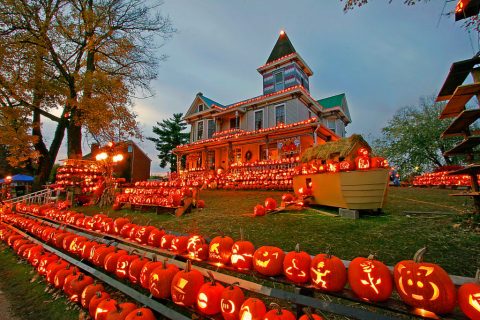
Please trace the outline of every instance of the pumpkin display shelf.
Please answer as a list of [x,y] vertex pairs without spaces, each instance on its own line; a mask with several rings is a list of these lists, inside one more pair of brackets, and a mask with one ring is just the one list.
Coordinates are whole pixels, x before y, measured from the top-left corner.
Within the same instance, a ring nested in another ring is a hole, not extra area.
[[104,179],[102,170],[95,161],[71,159],[63,160],[63,165],[57,169],[55,185],[58,189],[63,190],[67,188],[81,188],[81,192],[84,193],[95,191],[98,184]]
[[[455,118],[450,125],[440,136],[443,138],[463,136],[463,140],[448,151],[444,152],[444,156],[455,156],[464,155],[467,161],[471,165],[463,169],[448,173],[451,175],[457,175],[461,174],[470,176],[471,192],[453,194],[453,196],[466,196],[474,198],[475,213],[480,213],[480,192],[478,176],[480,172],[480,165],[476,165],[474,161],[475,155],[479,153],[474,149],[480,144],[480,140],[479,131],[470,131],[470,125],[480,118],[480,107],[467,109],[466,105],[475,95],[478,99],[480,95],[480,68],[474,67],[480,63],[480,55],[478,54],[469,59],[453,63],[436,100],[437,102],[444,101],[448,101],[441,112],[439,117],[440,119]],[[470,84],[463,84],[469,74],[471,73],[474,83]]]

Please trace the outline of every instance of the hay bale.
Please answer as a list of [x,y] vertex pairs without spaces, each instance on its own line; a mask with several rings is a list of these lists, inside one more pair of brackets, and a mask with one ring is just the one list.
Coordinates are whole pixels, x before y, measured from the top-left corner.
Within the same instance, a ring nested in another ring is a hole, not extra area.
[[305,150],[301,157],[301,161],[305,163],[314,160],[328,160],[338,156],[338,157],[349,158],[354,158],[357,150],[362,147],[366,148],[371,152],[371,148],[361,135],[354,134],[347,138],[342,138],[338,140],[329,142],[315,146],[309,148]]

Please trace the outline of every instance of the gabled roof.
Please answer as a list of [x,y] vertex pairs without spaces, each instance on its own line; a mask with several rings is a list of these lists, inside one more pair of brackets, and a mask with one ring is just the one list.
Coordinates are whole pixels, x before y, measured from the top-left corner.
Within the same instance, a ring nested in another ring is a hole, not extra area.
[[287,55],[294,53],[296,53],[296,51],[288,37],[285,31],[281,30],[279,37],[266,63],[267,64],[271,62],[279,59]]
[[346,97],[345,93],[342,93],[337,95],[318,100],[316,101],[327,111],[330,109],[337,108],[341,109],[350,122],[351,122],[351,118],[346,100]]
[[210,109],[213,105],[223,108],[225,108],[225,106],[207,97],[206,97],[202,94],[201,93],[200,97]]

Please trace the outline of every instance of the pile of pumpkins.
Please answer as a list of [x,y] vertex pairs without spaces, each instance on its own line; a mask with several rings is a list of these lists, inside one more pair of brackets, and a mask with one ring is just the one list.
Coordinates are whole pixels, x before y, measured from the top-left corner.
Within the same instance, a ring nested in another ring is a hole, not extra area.
[[[395,288],[403,301],[410,306],[438,314],[450,313],[456,305],[457,300],[462,311],[472,319],[480,319],[480,283],[463,284],[457,294],[455,286],[445,270],[436,264],[422,262],[425,249],[419,250],[413,260],[405,260],[396,264],[392,274],[386,265],[372,257],[358,257],[352,260],[347,270],[339,258],[329,254],[319,254],[312,258],[308,253],[297,249],[286,254],[282,249],[271,246],[262,246],[256,250],[252,243],[244,240],[234,241],[231,237],[225,236],[214,237],[208,245],[202,235],[176,236],[154,227],[134,225],[128,218],[118,218],[114,220],[104,215],[98,214],[91,217],[84,217],[77,213],[63,211],[56,214],[56,220],[80,226],[88,220],[86,224],[88,229],[121,236],[134,242],[171,251],[178,255],[183,255],[191,259],[206,261],[219,267],[228,265],[238,270],[254,270],[262,275],[271,277],[284,275],[288,280],[300,285],[309,283],[321,291],[334,292],[343,290],[348,280],[349,286],[359,298],[373,302],[387,301]],[[105,250],[116,251],[114,247]],[[46,213],[52,209],[45,209]]]
[[[62,290],[71,302],[78,304],[87,309],[91,317],[96,320],[153,320],[157,318],[149,308],[139,307],[134,303],[130,302],[120,302],[112,298],[101,283],[97,283],[93,278],[86,274],[81,272],[75,267],[71,266],[67,261],[63,260],[55,254],[45,251],[42,245],[33,242],[4,226],[0,226],[0,239],[11,247],[18,256],[24,259],[33,266],[39,275],[43,276],[48,284],[55,289]],[[40,231],[41,227],[32,222],[29,224],[31,228]]]
[[182,201],[186,197],[192,197],[192,188],[187,187],[153,186],[149,186],[147,187],[139,186],[137,187],[125,189],[123,193],[116,195],[115,204],[128,203],[139,205],[155,205],[165,207],[170,207],[174,208],[180,206]]
[[[149,290],[153,297],[163,299],[171,299],[175,304],[186,307],[196,307],[201,314],[208,315],[222,314],[225,320],[252,319],[282,319],[295,320],[296,318],[292,312],[277,305],[269,312],[262,300],[255,298],[246,298],[242,290],[234,285],[223,285],[216,281],[210,272],[208,282],[201,272],[192,268],[189,259],[184,270],[180,270],[176,265],[149,259],[108,245],[90,241],[84,237],[56,228],[51,227],[13,213],[1,213],[0,218],[4,221],[35,235],[46,243],[80,258],[120,278]],[[131,302],[119,303],[105,291],[103,285],[95,282],[93,278],[79,271],[53,253],[46,252],[41,245],[35,244],[5,227],[0,227],[0,239],[8,243],[18,255],[24,258],[35,267],[40,274],[46,277],[47,282],[58,289],[62,289],[72,302],[78,303],[88,310],[94,320],[129,320],[156,319],[149,308],[139,308]],[[301,320],[315,319],[322,320],[320,316],[308,312]]]

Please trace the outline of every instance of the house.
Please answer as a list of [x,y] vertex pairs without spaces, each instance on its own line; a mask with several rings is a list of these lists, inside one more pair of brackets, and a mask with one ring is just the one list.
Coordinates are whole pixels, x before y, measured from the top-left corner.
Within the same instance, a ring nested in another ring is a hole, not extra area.
[[316,144],[346,136],[345,128],[351,121],[345,93],[318,100],[310,96],[310,78],[314,73],[293,46],[286,33],[282,31],[266,63],[257,69],[263,79],[263,95],[230,104],[222,104],[200,93],[197,94],[184,117],[185,121],[191,126],[190,143],[179,146],[173,151],[177,156],[180,169],[181,158],[186,157],[186,171],[193,171],[228,169],[233,163],[254,163],[260,161],[274,161],[299,156],[304,149]]

